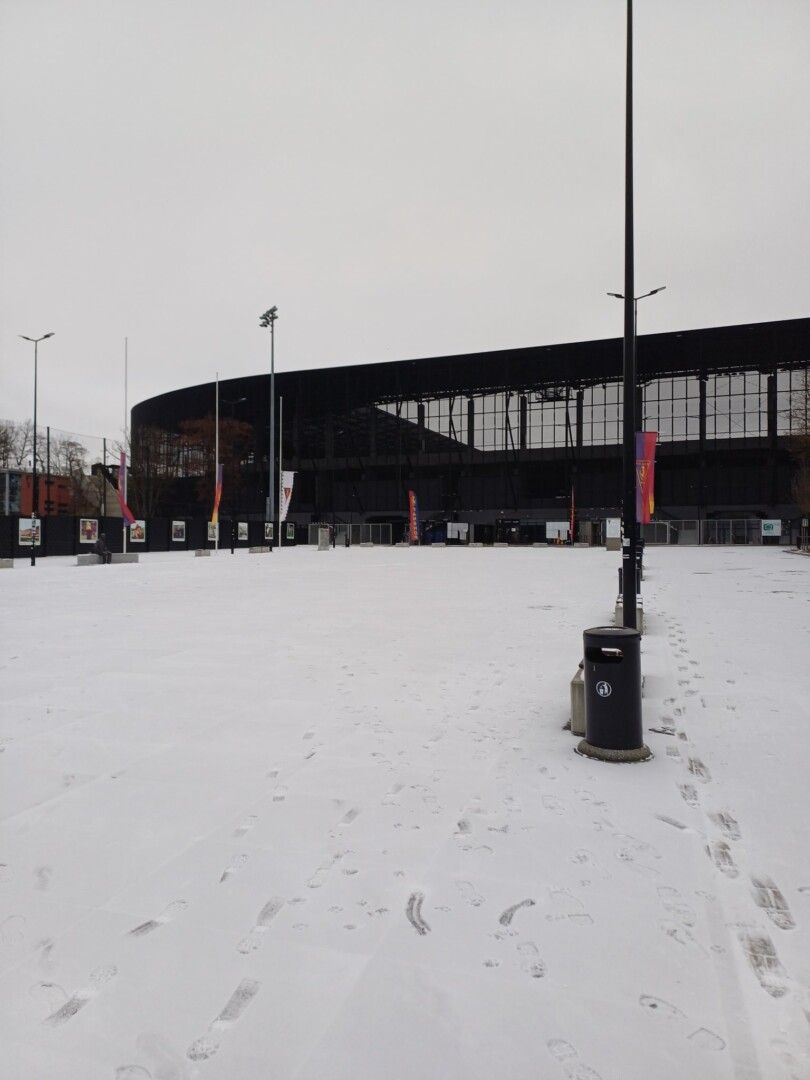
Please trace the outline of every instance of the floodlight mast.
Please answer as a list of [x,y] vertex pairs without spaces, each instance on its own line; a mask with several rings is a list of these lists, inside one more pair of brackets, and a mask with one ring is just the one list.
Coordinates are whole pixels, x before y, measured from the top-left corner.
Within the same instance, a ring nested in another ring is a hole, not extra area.
[[269,546],[271,554],[274,546],[276,512],[275,507],[275,481],[274,458],[275,426],[274,352],[274,323],[278,317],[277,306],[274,305],[260,317],[260,327],[269,328],[271,333],[271,361],[270,384],[270,419],[268,469],[268,498],[266,508],[266,517],[273,526]]
[[39,342],[54,336],[53,331],[35,339],[25,335],[18,335],[23,339],[34,343],[34,392],[33,415],[33,443],[32,466],[32,502],[31,525],[31,565],[36,566],[36,547],[38,508],[37,443],[37,351]]

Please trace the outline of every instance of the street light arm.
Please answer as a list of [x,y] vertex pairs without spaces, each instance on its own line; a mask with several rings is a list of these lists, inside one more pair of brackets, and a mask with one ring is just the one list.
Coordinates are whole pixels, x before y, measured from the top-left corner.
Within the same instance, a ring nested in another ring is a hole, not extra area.
[[[662,286],[651,290],[648,292],[634,298],[634,303],[637,303],[641,299],[657,294],[666,289],[666,286]],[[607,295],[613,297],[623,300],[625,295],[614,292],[608,292]]]

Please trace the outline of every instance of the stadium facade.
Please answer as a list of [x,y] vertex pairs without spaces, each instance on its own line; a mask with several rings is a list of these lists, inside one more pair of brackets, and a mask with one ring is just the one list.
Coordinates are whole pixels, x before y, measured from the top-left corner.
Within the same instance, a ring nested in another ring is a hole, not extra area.
[[[296,522],[392,523],[395,540],[407,520],[408,491],[416,491],[426,531],[436,539],[448,522],[472,522],[480,539],[532,540],[541,537],[546,522],[568,519],[572,490],[580,528],[620,515],[622,455],[622,339],[612,339],[275,374],[277,439],[280,427],[282,467],[296,473],[290,519]],[[799,512],[791,497],[791,403],[807,386],[810,351],[810,318],[640,336],[637,340],[639,428],[658,432],[655,498],[657,520],[770,519],[798,522]],[[217,385],[213,382],[168,392],[140,403],[132,409],[133,459],[139,446],[150,446],[159,504],[153,510],[165,518],[208,516],[207,495],[200,486],[201,452],[188,438],[188,425],[215,417]],[[251,432],[226,480],[221,513],[248,521],[264,520],[272,456],[269,452],[270,374],[266,373],[218,383],[220,423]]]

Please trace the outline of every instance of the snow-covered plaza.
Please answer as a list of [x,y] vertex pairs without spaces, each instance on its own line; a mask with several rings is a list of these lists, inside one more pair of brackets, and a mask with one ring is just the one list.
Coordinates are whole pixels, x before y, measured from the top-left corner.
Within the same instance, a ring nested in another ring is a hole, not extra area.
[[607,764],[580,756],[570,730],[570,681],[581,658],[583,629],[612,623],[619,555],[599,549],[357,548],[322,551],[299,547],[268,554],[143,554],[138,565],[78,568],[73,557],[20,561],[0,576],[0,1077],[4,1080],[678,1080],[798,1080],[810,1076],[810,701],[810,559],[778,548],[647,548],[643,588],[646,628],[642,643],[644,740],[655,755],[644,764]]

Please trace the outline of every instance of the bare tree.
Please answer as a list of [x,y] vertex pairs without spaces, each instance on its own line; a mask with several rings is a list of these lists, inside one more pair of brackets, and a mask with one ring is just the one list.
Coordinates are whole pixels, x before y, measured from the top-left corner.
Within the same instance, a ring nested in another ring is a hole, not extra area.
[[155,427],[139,427],[132,430],[127,458],[129,464],[127,486],[127,503],[135,516],[145,518],[159,516],[169,487],[175,474],[175,455],[172,445],[175,439],[171,434]]
[[[188,474],[198,477],[196,487],[198,502],[210,512],[213,507],[216,465],[215,461],[217,428],[215,418],[210,417],[183,422],[180,426],[188,464]],[[242,464],[253,451],[253,428],[249,423],[232,419],[219,419],[219,460],[223,467],[223,494],[226,506],[234,507],[239,505],[242,482]]]
[[[0,421],[0,463],[3,467],[24,470],[31,468],[33,443],[33,423],[29,420],[20,422],[14,421]],[[38,461],[41,457],[41,446],[38,445]]]
[[0,467],[7,469],[11,467],[13,456],[14,439],[15,435],[13,422],[2,420],[0,423]]

